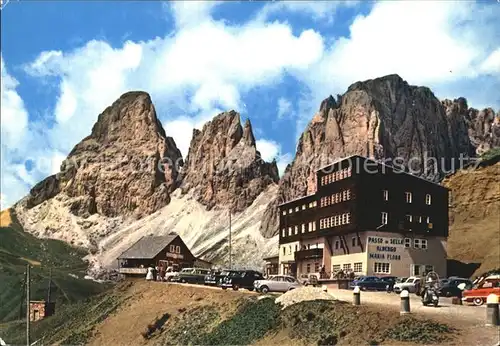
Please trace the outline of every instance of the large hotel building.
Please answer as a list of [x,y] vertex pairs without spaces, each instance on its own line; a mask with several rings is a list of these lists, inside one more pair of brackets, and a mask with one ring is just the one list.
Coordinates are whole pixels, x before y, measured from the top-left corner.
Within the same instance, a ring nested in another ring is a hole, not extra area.
[[319,273],[323,265],[328,276],[335,272],[353,270],[356,275],[387,275],[403,277],[423,275],[427,271],[433,270],[441,276],[446,276],[448,224],[448,189],[432,182],[361,156],[351,156],[316,171],[316,193],[279,205],[279,273],[298,275],[309,273]]

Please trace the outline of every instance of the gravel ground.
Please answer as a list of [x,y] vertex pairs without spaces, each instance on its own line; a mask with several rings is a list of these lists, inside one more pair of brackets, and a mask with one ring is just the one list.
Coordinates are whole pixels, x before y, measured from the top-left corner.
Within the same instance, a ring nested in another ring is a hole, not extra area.
[[283,294],[276,299],[276,303],[280,303],[283,307],[283,309],[289,306],[303,301],[320,300],[337,300],[331,293],[325,292],[320,288],[308,287],[302,287],[287,292]]

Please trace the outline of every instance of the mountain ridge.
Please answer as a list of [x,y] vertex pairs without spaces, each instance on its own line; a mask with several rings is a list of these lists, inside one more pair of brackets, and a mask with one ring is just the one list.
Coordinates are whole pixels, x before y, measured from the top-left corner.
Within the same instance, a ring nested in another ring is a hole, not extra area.
[[[233,213],[234,247],[239,250],[240,264],[245,260],[257,267],[263,255],[277,251],[277,204],[312,193],[316,190],[315,170],[341,157],[357,154],[381,160],[394,157],[419,158],[422,163],[428,153],[444,160],[446,166],[460,155],[475,156],[489,148],[500,146],[500,113],[495,115],[491,108],[480,111],[468,107],[465,98],[439,101],[428,87],[411,86],[396,74],[375,79],[353,83],[343,95],[326,97],[300,138],[294,159],[287,167],[280,180],[275,160],[270,163],[263,161],[258,151],[250,120],[241,125],[240,114],[233,110],[221,113],[205,124],[201,130],[193,129],[191,144],[185,162],[173,139],[166,137],[148,93],[132,92],[124,94],[101,114],[90,135],[77,144],[61,167],[61,172],[44,180],[33,188],[29,195],[14,206],[20,221],[28,232],[40,237],[56,238],[90,249],[89,257],[96,272],[114,264],[113,257],[129,242],[146,233],[162,234],[174,231],[180,234],[196,255],[204,254],[209,258],[227,264],[226,252],[229,212]],[[424,171],[421,163],[412,168],[421,170],[421,176],[437,179],[443,174],[436,166]],[[149,164],[140,166],[144,159]],[[126,156],[131,151],[136,155]]]

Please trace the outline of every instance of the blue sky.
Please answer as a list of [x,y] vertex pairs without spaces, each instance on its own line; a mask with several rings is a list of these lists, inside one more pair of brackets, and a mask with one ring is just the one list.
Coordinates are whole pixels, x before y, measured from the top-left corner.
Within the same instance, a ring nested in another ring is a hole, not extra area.
[[266,159],[277,158],[281,172],[293,157],[298,137],[319,107],[321,100],[332,94],[343,93],[352,82],[397,72],[411,84],[430,86],[440,98],[467,97],[471,106],[500,108],[500,22],[500,5],[494,0],[477,3],[460,1],[405,2],[401,1],[369,2],[352,1],[284,2],[244,2],[74,1],[11,1],[1,11],[2,101],[1,107],[2,143],[1,203],[3,209],[24,196],[35,183],[58,170],[60,163],[75,144],[88,134],[99,113],[127,90],[144,90],[150,93],[167,134],[173,136],[183,155],[187,155],[193,127],[199,128],[219,112],[233,108],[252,121],[260,150]]

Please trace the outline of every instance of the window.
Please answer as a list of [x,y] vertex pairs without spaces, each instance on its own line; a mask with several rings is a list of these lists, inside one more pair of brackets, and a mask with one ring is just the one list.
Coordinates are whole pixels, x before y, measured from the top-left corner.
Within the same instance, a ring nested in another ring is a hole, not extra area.
[[420,276],[421,272],[421,266],[417,264],[414,264],[413,267],[412,274],[410,275],[415,276]]
[[346,224],[346,215],[348,214],[342,214],[342,225]]
[[386,201],[388,201],[388,190],[383,190],[383,199]]
[[326,218],[325,221],[325,228],[329,228],[330,226],[330,218]]
[[347,264],[343,264],[343,271],[347,271],[351,269],[351,264],[349,263]]
[[312,230],[315,231],[316,229],[316,222],[312,222]]
[[286,255],[286,249],[287,248],[283,247],[283,255]]
[[299,234],[298,233],[298,226],[296,226],[298,225],[294,226],[295,235]]
[[350,166],[347,170],[347,174],[349,178],[352,174],[352,169]]
[[351,193],[350,189],[348,190],[347,191],[347,200],[350,200],[351,198]]
[[289,249],[289,254],[292,254],[292,249],[290,244]]
[[355,264],[354,262],[353,269],[355,273],[360,273],[362,272],[362,268],[363,268],[362,262],[356,262]]
[[309,263],[307,263],[306,268],[306,272],[309,273],[311,272],[311,264]]
[[288,212],[290,215],[293,211],[293,209],[290,208]]
[[324,228],[323,223],[323,219],[320,219],[320,229],[323,229]]
[[288,230],[288,236],[291,236],[292,234],[292,227],[289,227]]
[[336,240],[335,243],[335,248],[336,250],[339,249],[339,244],[340,246],[339,240]]
[[305,210],[306,209],[306,205],[304,205],[306,204],[302,205],[302,210]]
[[286,215],[286,211],[285,209],[282,213],[282,215]]
[[305,233],[305,224],[302,224],[301,227],[301,233]]
[[427,224],[428,224],[432,223],[430,222],[430,218],[428,215],[426,222],[427,220]]
[[374,273],[381,274],[389,274],[390,272],[390,263],[386,263],[376,262],[374,264]]
[[319,262],[315,262],[314,265],[314,272],[318,272],[320,271],[320,267]]
[[334,273],[340,271],[341,266],[339,265],[332,265],[332,272]]
[[409,238],[405,238],[404,241],[404,247],[406,248],[410,248],[411,246],[411,239]]
[[420,239],[414,239],[414,248],[420,248]]
[[428,247],[427,239],[421,239],[421,249],[427,249]]
[[381,215],[382,218],[381,219],[382,224],[385,225],[388,223],[388,213],[386,212],[382,212]]
[[299,211],[299,207],[297,206],[295,209],[296,213],[297,212]]
[[174,253],[175,251],[175,246],[174,245],[170,245],[169,248],[169,252]]
[[358,238],[354,237],[352,239],[352,245],[353,247],[357,246],[357,239]]
[[347,213],[346,216],[346,223],[349,224],[350,222],[350,213]]
[[298,250],[298,246],[296,243],[295,248],[295,252],[299,251]]
[[179,253],[180,255],[181,251],[180,246],[176,246],[176,253]]
[[347,191],[346,190],[342,192],[342,200],[345,201],[347,200]]
[[285,237],[286,235],[286,230],[284,227],[282,230],[282,237]]
[[430,194],[426,194],[426,203],[427,205],[431,205],[431,196]]
[[408,222],[412,222],[412,215],[406,215],[406,219]]
[[412,203],[412,193],[410,192],[405,192],[406,196],[406,202],[408,203]]

